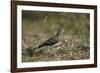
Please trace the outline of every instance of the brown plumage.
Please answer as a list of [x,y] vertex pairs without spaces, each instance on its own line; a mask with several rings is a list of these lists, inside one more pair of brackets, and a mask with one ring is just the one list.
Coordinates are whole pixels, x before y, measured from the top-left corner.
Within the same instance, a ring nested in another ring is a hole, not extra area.
[[37,47],[40,48],[46,46],[54,45],[60,41],[61,41],[63,37],[64,29],[61,25],[58,29],[56,34],[44,42]]

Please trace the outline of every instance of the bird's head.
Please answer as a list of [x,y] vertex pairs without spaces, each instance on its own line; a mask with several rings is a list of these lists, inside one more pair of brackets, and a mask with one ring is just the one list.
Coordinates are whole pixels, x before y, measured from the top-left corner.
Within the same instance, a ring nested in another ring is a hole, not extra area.
[[65,32],[64,31],[64,25],[63,24],[59,24],[59,31]]
[[59,24],[59,27],[57,31],[57,34],[63,34],[64,32],[64,26],[61,24]]

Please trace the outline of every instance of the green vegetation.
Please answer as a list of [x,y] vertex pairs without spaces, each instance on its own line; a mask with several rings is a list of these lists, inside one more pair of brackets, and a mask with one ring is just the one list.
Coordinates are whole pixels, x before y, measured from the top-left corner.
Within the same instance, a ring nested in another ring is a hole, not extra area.
[[[85,13],[75,13],[57,12],[51,12],[33,11],[22,11],[22,50],[24,54],[22,54],[22,62],[29,62],[46,61],[50,61],[67,60],[74,60],[85,59],[89,59],[89,54],[90,56],[89,49],[89,44],[90,40],[89,35],[90,31],[89,14]],[[36,47],[47,39],[55,34],[57,29],[59,25],[59,24],[63,24],[65,29],[63,40],[61,46],[60,44],[60,48],[49,46],[37,49],[34,50],[35,46]]]

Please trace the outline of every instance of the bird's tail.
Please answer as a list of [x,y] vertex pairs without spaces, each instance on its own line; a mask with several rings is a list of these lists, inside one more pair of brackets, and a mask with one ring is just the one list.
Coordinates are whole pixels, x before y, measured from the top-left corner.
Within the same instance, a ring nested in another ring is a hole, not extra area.
[[44,46],[44,44],[42,44],[37,47],[38,48],[40,48]]

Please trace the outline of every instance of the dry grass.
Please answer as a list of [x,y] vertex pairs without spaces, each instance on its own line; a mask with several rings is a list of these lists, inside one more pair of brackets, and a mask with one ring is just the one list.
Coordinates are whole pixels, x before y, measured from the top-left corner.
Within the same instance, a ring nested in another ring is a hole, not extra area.
[[35,48],[37,49],[33,48],[28,48],[24,49],[24,51],[22,61],[25,62],[30,62],[45,61],[54,61],[69,60],[76,60],[85,59],[89,59],[90,55],[89,50],[90,52],[90,48],[88,46],[87,42],[83,42],[83,44],[79,44],[82,43],[78,40],[79,41],[73,40],[66,40],[61,42],[63,43],[55,47],[51,46],[47,46],[42,48]]

